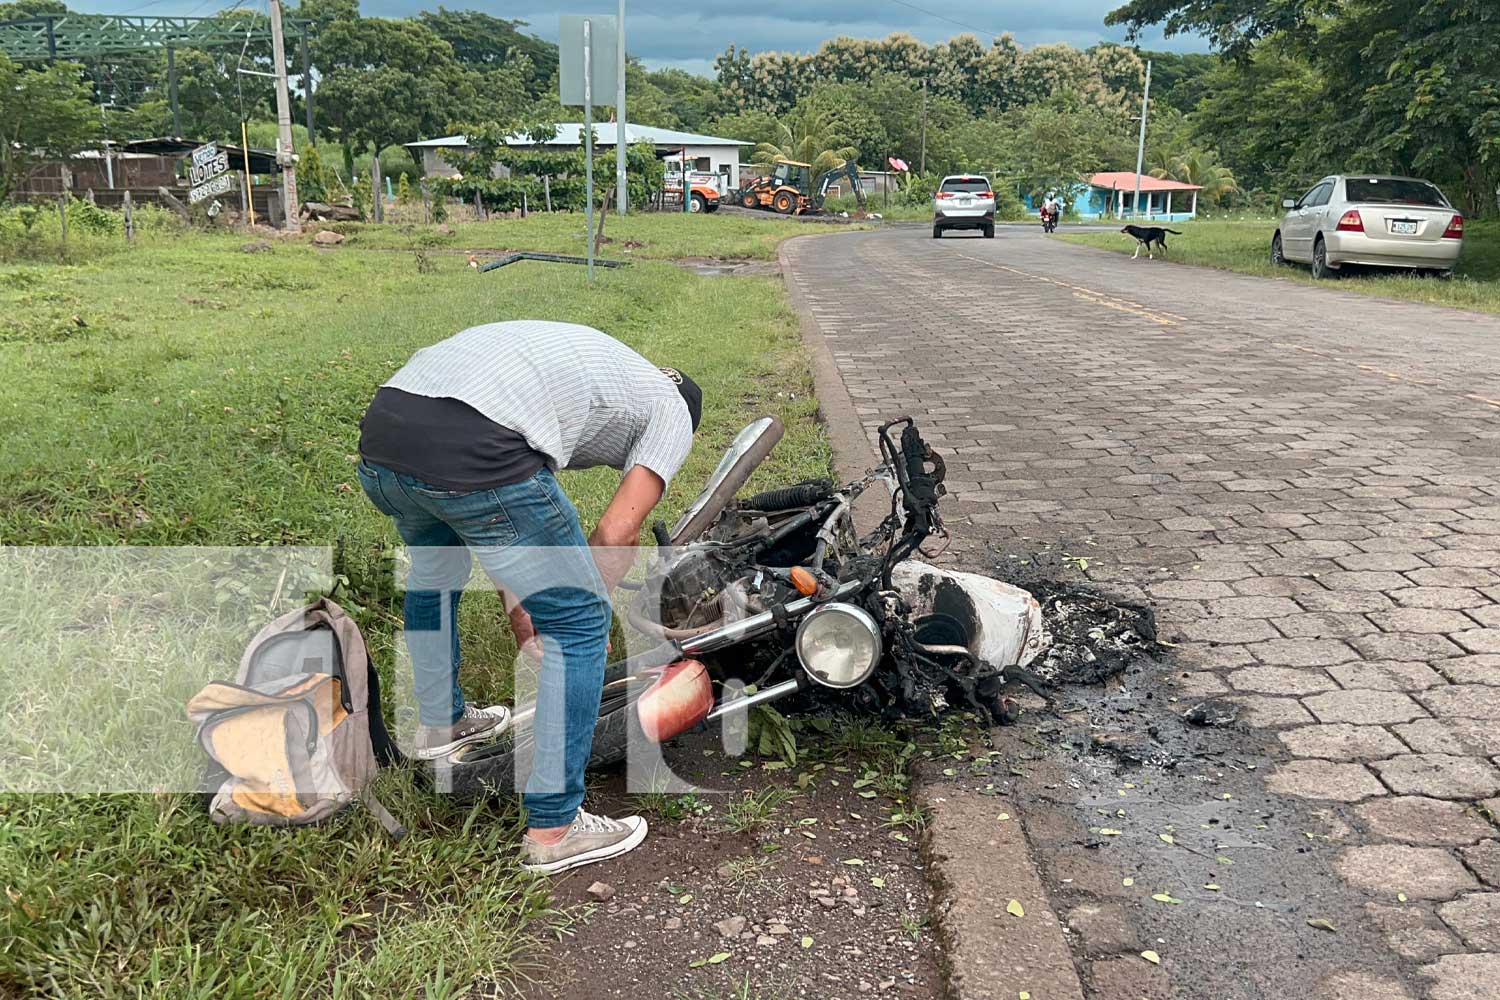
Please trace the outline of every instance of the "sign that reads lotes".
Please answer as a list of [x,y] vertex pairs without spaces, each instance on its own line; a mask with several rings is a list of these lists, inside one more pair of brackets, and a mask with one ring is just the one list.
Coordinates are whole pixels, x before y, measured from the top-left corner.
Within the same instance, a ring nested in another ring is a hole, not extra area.
[[219,150],[215,143],[209,143],[192,151],[188,164],[190,189],[188,199],[190,204],[195,204],[207,198],[227,192],[231,186],[232,178],[229,172],[229,157],[227,151]]

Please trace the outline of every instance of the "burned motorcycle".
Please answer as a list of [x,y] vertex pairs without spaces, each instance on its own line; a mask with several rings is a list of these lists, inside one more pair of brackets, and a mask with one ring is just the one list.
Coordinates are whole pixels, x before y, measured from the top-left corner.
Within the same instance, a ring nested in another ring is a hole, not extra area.
[[[915,559],[931,541],[947,539],[938,509],[946,469],[908,416],[886,423],[878,431],[881,465],[841,488],[822,478],[737,499],[736,495],[783,435],[780,420],[763,416],[738,434],[704,489],[670,532],[660,523],[653,529],[658,546],[626,614],[631,627],[660,644],[608,667],[590,767],[622,760],[632,740],[664,741],[703,724],[712,725],[752,707],[814,690],[857,710],[920,718],[958,706],[997,720],[1006,715],[1005,669],[1029,663],[1046,644],[1039,605],[1027,592],[989,578],[933,566]],[[445,787],[460,795],[477,795],[488,786],[508,788],[516,757],[529,751],[533,706],[518,706],[510,730],[495,743],[463,749],[436,766]],[[859,537],[852,517],[856,499],[876,485],[889,492],[889,511],[874,531]]]

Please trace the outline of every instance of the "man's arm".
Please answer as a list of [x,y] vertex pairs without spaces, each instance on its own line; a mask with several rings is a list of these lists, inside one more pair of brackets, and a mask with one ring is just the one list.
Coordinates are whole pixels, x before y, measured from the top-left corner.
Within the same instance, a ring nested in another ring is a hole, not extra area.
[[595,559],[608,591],[612,591],[629,571],[641,530],[650,514],[664,494],[665,483],[659,475],[643,465],[635,465],[628,470],[589,539],[590,544],[595,550]]

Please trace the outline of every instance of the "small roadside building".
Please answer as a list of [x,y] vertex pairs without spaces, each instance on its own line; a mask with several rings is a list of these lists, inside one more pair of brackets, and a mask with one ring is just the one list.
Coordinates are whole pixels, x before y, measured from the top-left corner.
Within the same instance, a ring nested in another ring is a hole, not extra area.
[[[1073,198],[1070,206],[1077,215],[1086,218],[1124,217],[1134,212],[1137,176],[1132,170],[1095,173],[1084,188]],[[1142,218],[1164,221],[1185,221],[1195,217],[1200,186],[1143,174],[1140,178],[1140,207]]]
[[[745,141],[663,128],[626,123],[624,127],[625,140],[628,144],[651,142],[663,157],[676,161],[685,149],[692,171],[713,174],[721,178],[720,187],[726,191],[738,187],[740,180],[739,166],[742,149],[753,144]],[[405,146],[420,163],[425,177],[454,177],[459,173],[442,155],[443,151],[468,149],[466,136],[458,135],[406,143]],[[583,123],[559,123],[556,136],[540,144],[549,147],[579,147],[583,139]],[[595,144],[597,148],[614,147],[620,127],[612,121],[594,124]],[[529,138],[518,134],[507,138],[507,145],[522,147],[535,146]]]
[[[1127,218],[1134,215],[1137,175],[1132,171],[1097,172],[1085,183],[1065,195],[1067,210],[1075,216],[1085,219]],[[1185,221],[1195,218],[1200,186],[1141,174],[1140,179],[1140,218],[1157,221]],[[1028,195],[1022,198],[1028,209],[1038,211],[1041,201]]]

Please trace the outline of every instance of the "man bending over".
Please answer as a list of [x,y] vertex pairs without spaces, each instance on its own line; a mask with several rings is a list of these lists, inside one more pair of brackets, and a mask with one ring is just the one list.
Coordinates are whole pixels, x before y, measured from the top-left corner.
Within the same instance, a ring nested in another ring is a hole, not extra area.
[[[701,391],[691,379],[672,369],[658,368],[622,343],[593,328],[556,322],[516,321],[475,326],[418,352],[377,391],[361,422],[359,477],[364,490],[413,551],[403,611],[420,715],[414,756],[432,760],[499,734],[509,722],[507,708],[470,706],[458,684],[459,646],[456,615],[473,556],[495,584],[520,599],[509,612],[518,645],[541,645],[532,770],[524,796],[529,828],[523,844],[528,869],[553,873],[624,854],[644,841],[648,826],[640,816],[613,820],[583,812],[584,776],[600,705],[611,611],[608,596],[628,570],[641,528],[689,453],[701,415]],[[602,466],[617,468],[624,476],[591,535],[585,538],[576,510],[557,483],[554,471]]]

